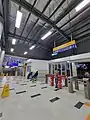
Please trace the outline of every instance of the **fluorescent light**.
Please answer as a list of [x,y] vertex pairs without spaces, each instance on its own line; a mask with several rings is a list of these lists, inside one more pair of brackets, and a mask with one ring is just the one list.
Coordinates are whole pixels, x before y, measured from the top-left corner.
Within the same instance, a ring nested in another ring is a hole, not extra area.
[[21,23],[22,15],[23,14],[19,11],[17,11],[16,20],[15,27],[19,28]]
[[52,34],[52,32],[50,31],[44,35],[41,39],[43,40],[48,37],[48,36]]
[[34,49],[36,45],[34,45],[29,48],[30,50]]
[[90,1],[90,0],[84,0],[74,9],[76,9],[76,13],[77,12],[87,5]]
[[28,52],[24,52],[24,55],[28,54],[26,53]]
[[11,52],[15,51],[14,50],[14,48],[11,48]]
[[16,41],[16,39],[13,39],[12,42],[13,45],[15,45]]

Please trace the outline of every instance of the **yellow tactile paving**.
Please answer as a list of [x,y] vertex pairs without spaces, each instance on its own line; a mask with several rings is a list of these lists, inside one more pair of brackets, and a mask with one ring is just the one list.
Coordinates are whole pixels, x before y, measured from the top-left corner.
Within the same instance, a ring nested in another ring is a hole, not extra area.
[[90,103],[85,103],[84,105],[88,107],[90,107]]
[[90,120],[90,114],[89,114],[86,119],[86,120]]

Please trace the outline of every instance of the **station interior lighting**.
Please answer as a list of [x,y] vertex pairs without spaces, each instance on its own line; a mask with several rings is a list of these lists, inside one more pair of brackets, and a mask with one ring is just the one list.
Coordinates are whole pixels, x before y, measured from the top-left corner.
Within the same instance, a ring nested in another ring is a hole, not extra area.
[[12,41],[12,45],[15,45],[16,43],[16,39],[13,39]]
[[45,39],[53,33],[50,31],[44,35],[41,39],[44,40]]
[[24,52],[24,56],[25,55],[29,52],[25,51],[27,52]]
[[79,11],[88,4],[90,3],[90,0],[83,0],[75,9],[77,13]]
[[16,28],[19,28],[21,23],[22,17],[22,12],[21,12],[18,10],[17,12],[15,25]]
[[15,51],[14,50],[14,48],[11,48],[11,52]]
[[31,50],[35,48],[36,45],[32,45],[29,49]]

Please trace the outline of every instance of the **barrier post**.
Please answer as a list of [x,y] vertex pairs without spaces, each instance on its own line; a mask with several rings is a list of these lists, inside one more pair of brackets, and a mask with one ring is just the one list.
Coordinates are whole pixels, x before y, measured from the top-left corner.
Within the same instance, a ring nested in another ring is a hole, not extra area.
[[50,75],[50,86],[54,86],[54,75]]
[[58,88],[61,89],[62,89],[62,79],[61,75],[58,75]]

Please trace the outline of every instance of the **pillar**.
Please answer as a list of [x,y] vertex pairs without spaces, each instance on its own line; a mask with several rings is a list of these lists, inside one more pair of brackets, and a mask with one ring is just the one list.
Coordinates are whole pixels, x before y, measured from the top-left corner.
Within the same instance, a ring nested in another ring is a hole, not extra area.
[[49,74],[53,74],[53,65],[51,63],[51,73]]
[[[2,68],[2,64],[4,57],[5,53],[6,52],[1,50],[1,45],[0,47],[0,71]],[[1,42],[1,38],[3,30],[3,19],[1,15],[0,18],[0,40]],[[0,119],[2,119],[2,104],[0,99]],[[1,7],[0,8],[0,15],[1,13]],[[2,5],[1,0],[0,3],[2,7]],[[0,90],[1,91],[1,87]],[[1,92],[0,93],[1,96]]]
[[76,66],[74,62],[72,62],[72,73],[73,77],[77,77],[77,70]]
[[62,63],[60,64],[61,66],[61,76],[62,74]]

